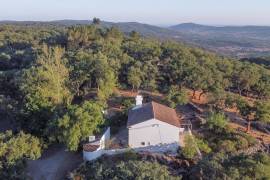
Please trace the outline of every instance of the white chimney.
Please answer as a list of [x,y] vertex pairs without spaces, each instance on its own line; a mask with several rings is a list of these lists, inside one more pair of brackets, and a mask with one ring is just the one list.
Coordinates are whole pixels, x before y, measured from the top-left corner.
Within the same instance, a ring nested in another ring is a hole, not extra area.
[[143,97],[141,95],[137,95],[136,98],[136,106],[141,106],[143,103]]

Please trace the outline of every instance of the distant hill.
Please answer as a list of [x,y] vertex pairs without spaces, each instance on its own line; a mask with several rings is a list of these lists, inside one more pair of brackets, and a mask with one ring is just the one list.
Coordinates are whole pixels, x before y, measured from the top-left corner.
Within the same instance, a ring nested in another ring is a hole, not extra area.
[[186,39],[187,40],[197,45],[199,45],[207,49],[210,49],[222,54],[240,57],[256,56],[269,55],[270,53],[270,27],[266,26],[225,26],[221,27],[213,26],[208,26],[191,23],[185,23],[169,27],[169,29],[175,30],[183,34]]
[[213,26],[209,26],[203,25],[192,23],[184,23],[180,24],[169,27],[170,29],[179,30],[177,31],[184,30],[192,30],[190,29],[199,30],[208,30],[214,28]]
[[244,58],[239,60],[248,62],[252,63],[255,63],[263,66],[269,69],[270,69],[270,57],[260,57],[256,58]]
[[[126,33],[133,31],[137,31],[138,32],[144,36],[150,37],[154,37],[164,39],[164,38],[168,39],[168,38],[172,39],[176,38],[180,38],[182,33],[179,32],[171,29],[165,28],[160,27],[147,24],[145,24],[134,22],[109,22],[103,21],[102,20],[101,25],[106,27],[110,27],[114,26],[119,28],[122,31]],[[90,20],[57,20],[53,21],[0,21],[0,25],[6,24],[13,25],[31,25],[36,26],[34,25],[45,26],[64,26],[69,27],[67,26],[82,25],[89,25],[93,22]],[[185,39],[182,36],[183,40]]]
[[[242,58],[264,56],[270,56],[270,27],[264,26],[222,26],[224,27],[202,25],[198,24],[190,23],[185,23],[172,26],[167,28],[134,22],[118,22],[120,23],[102,21],[101,25],[108,27],[115,26],[119,28],[122,31],[126,33],[133,31],[136,31],[140,33],[144,36],[151,37],[155,37],[161,39],[172,39],[196,46],[224,55]],[[85,25],[93,23],[89,20],[59,20],[55,21],[51,21],[47,22],[39,21],[0,21],[0,25],[3,24],[29,25],[48,26],[53,26],[66,27],[76,25]]]
[[211,26],[203,25],[192,23],[182,23],[184,24],[180,24],[169,27],[169,29],[180,31],[191,32],[195,32],[199,33],[200,32],[222,33],[236,33],[240,34],[249,33],[254,33],[253,35],[263,36],[267,35],[270,39],[270,26]]

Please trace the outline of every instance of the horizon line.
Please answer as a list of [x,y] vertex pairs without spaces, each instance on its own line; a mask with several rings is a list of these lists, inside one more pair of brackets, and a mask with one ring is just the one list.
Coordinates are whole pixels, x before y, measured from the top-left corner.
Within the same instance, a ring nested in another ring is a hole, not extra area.
[[[157,24],[153,24],[145,22],[135,21],[110,21],[102,20],[101,18],[101,22],[116,23],[136,23],[149,25],[161,27],[168,27],[175,26],[183,24],[193,24],[206,26],[219,27],[238,27],[253,26],[266,27],[270,27],[270,24],[266,25],[267,24],[244,24],[240,25],[228,24],[212,24],[193,22],[181,22],[173,24],[167,24],[163,23]],[[20,23],[27,22],[41,22],[45,23],[48,22],[67,21],[87,21],[91,22],[93,20],[85,19],[70,19],[66,18],[68,19],[63,19],[45,20],[22,20],[6,19],[0,20],[0,22],[22,22]]]

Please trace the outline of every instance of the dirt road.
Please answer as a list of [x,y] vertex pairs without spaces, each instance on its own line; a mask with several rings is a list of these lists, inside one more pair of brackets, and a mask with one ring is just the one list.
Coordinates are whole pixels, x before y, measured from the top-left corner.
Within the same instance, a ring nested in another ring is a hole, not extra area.
[[61,145],[54,145],[44,152],[41,158],[37,160],[34,160],[28,161],[28,165],[27,170],[28,174],[35,180],[53,180],[64,179],[69,171],[70,171],[76,168],[79,164],[83,162],[82,155],[81,153],[74,153],[66,151],[64,147]]

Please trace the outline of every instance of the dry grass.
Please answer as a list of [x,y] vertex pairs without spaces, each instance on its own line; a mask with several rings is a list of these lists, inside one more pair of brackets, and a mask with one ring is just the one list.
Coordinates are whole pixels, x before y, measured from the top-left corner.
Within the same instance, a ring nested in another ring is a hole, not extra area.
[[[204,105],[208,103],[207,96],[206,94],[203,94],[200,99],[199,101],[199,98],[200,92],[196,90],[195,97],[193,97],[193,92],[192,90],[188,90],[189,95],[191,102],[195,103],[199,105]],[[249,134],[255,138],[267,144],[270,144],[270,135],[266,133],[261,132],[256,130],[252,130],[252,131],[247,134]],[[146,91],[141,91],[140,94],[143,94],[144,97],[147,97],[154,101],[161,102],[163,98],[164,100],[164,95],[159,93],[154,93]],[[117,90],[117,92],[120,96],[125,97],[135,97],[138,93],[137,91],[123,90]],[[230,123],[229,125],[234,129],[246,132],[246,127],[242,125],[231,122]],[[226,109],[227,112],[230,112],[238,114],[238,112],[236,108],[232,108],[230,109]],[[254,103],[255,100],[251,98],[244,97],[248,102],[253,103]]]
[[[248,133],[246,133],[257,139],[261,141],[266,144],[270,144],[270,135],[266,133],[261,132],[256,130],[252,130]],[[230,122],[229,125],[231,128],[244,132],[246,132],[246,127],[243,126],[232,122]]]

